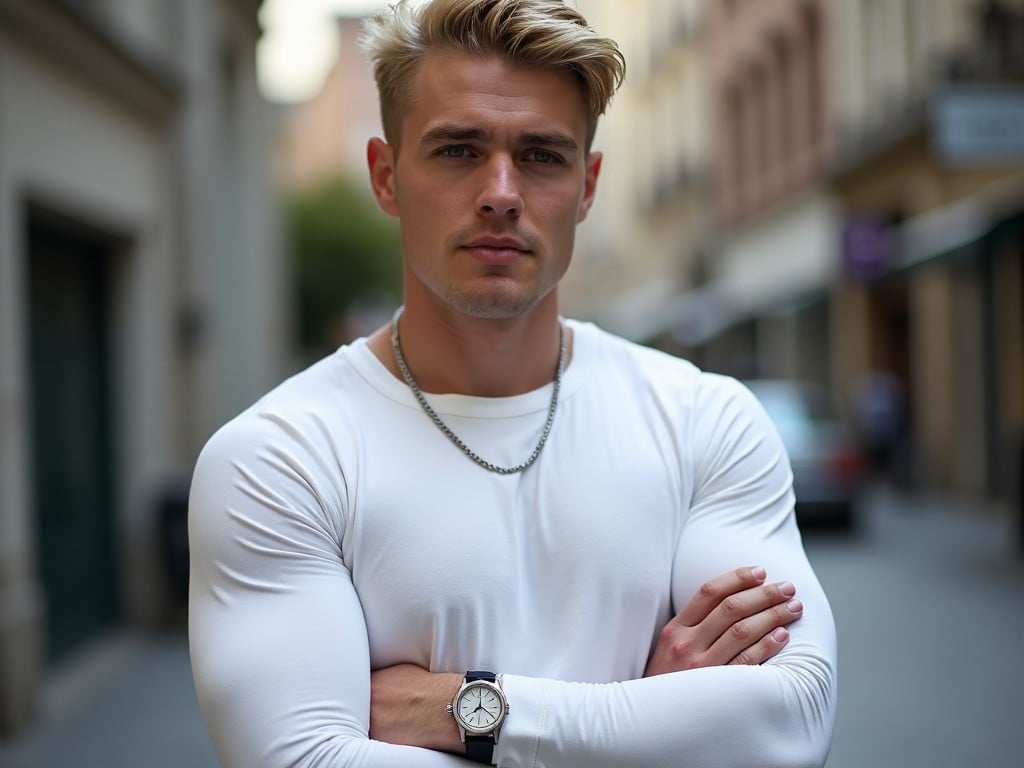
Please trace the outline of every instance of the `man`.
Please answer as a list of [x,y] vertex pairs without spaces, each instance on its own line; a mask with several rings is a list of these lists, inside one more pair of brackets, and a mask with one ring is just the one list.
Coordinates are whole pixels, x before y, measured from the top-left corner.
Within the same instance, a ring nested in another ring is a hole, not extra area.
[[505,766],[584,767],[822,765],[827,755],[835,709],[835,637],[829,606],[802,550],[792,512],[791,474],[778,436],[752,396],[737,383],[559,316],[556,286],[568,267],[576,228],[593,202],[602,156],[591,149],[596,123],[624,72],[619,50],[559,0],[435,0],[420,7],[402,3],[373,20],[365,42],[375,64],[386,140],[373,139],[367,148],[372,187],[382,208],[401,222],[405,305],[388,327],[341,349],[270,393],[212,437],[197,463],[191,499],[191,647],[198,697],[221,759],[226,766],[462,766],[471,761]]

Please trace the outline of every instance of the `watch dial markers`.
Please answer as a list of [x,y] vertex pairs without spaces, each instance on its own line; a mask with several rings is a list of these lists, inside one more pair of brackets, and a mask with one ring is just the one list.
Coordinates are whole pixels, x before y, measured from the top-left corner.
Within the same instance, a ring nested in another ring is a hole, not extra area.
[[492,726],[500,720],[503,708],[500,698],[494,691],[482,686],[474,686],[466,690],[459,698],[457,707],[459,718],[466,725],[476,729],[486,729]]

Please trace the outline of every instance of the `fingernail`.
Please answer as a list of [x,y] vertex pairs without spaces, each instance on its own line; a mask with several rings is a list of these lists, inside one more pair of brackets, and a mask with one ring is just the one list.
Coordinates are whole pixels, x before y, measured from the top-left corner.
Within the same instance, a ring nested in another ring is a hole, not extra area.
[[766,572],[764,568],[759,566],[751,567],[751,574],[755,579],[759,580],[763,580],[766,576]]
[[798,600],[793,600],[787,603],[787,608],[794,613],[798,613],[802,611],[803,607],[802,603]]
[[788,582],[784,582],[779,584],[779,588],[782,594],[786,597],[792,597],[795,593],[796,590],[794,585]]
[[778,643],[783,643],[788,639],[789,635],[788,631],[781,627],[774,630],[771,634],[773,640]]

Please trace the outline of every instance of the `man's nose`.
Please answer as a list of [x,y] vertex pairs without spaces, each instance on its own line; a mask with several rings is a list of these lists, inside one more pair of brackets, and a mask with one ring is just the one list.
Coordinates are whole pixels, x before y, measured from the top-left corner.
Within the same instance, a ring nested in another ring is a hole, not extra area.
[[477,202],[477,212],[484,216],[518,217],[522,213],[524,205],[517,172],[514,162],[508,157],[495,155],[484,168],[485,174],[484,183]]

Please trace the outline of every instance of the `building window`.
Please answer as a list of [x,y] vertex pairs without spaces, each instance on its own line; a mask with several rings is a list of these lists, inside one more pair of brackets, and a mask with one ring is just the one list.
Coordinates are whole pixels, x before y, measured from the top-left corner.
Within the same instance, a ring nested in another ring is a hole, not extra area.
[[774,146],[773,145],[775,173],[783,176],[790,159],[792,143],[792,115],[787,103],[787,95],[790,91],[792,74],[791,53],[785,37],[779,36],[774,39],[772,48],[773,76],[772,98]]
[[736,208],[746,169],[744,165],[743,96],[739,83],[733,82],[726,88],[725,97],[723,142],[725,149],[723,161],[723,201],[726,211],[734,212]]
[[816,155],[824,140],[824,62],[821,20],[817,6],[807,6],[803,12],[803,24],[805,29],[807,66],[804,75],[805,80],[802,86],[807,99],[806,113],[808,145]]

